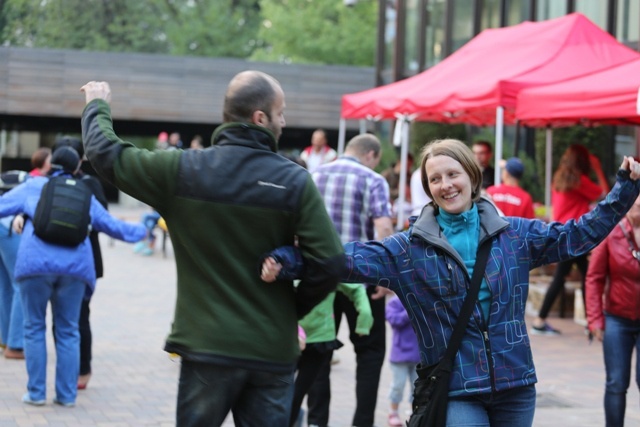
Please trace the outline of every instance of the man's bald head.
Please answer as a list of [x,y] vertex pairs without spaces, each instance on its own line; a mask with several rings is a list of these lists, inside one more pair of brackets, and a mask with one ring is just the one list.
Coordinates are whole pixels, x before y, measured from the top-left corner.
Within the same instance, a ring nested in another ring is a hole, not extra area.
[[239,73],[230,82],[225,96],[223,112],[223,120],[225,123],[230,122],[237,122],[252,123],[253,113],[258,110],[263,112],[269,116],[278,94],[282,92],[279,82],[271,76],[259,71],[252,70]]

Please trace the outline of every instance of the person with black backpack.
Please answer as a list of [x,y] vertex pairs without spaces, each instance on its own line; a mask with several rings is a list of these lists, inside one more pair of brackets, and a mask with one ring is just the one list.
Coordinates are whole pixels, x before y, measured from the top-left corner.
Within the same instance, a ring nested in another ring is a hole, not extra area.
[[[78,380],[77,384],[79,389],[85,389],[88,383],[92,373],[91,365],[92,355],[92,334],[90,322],[90,295],[86,295],[82,302],[79,321],[80,343],[80,367]],[[84,173],[80,167],[75,173],[74,177],[78,178],[89,188],[96,199],[104,208],[108,210],[108,201],[101,181],[97,177]],[[89,235],[94,263],[96,279],[103,277],[103,265],[102,254],[97,230],[91,230]],[[82,162],[84,159],[84,147],[80,138],[66,135],[56,138],[52,151],[56,152],[59,148],[67,146],[76,150]]]
[[34,177],[0,197],[0,217],[22,213],[28,218],[24,225],[23,233],[15,267],[15,278],[20,287],[25,320],[24,325],[25,335],[24,344],[26,364],[28,376],[27,391],[22,399],[24,403],[39,406],[46,404],[46,309],[50,301],[52,309],[52,317],[55,324],[56,371],[54,403],[69,407],[75,405],[79,364],[79,342],[78,321],[83,298],[93,292],[96,280],[95,270],[88,233],[94,229],[115,238],[129,242],[137,242],[145,236],[145,228],[137,224],[124,222],[111,216],[96,199],[86,185],[74,176],[80,165],[78,153],[70,147],[61,147],[53,154],[51,170],[48,177]]

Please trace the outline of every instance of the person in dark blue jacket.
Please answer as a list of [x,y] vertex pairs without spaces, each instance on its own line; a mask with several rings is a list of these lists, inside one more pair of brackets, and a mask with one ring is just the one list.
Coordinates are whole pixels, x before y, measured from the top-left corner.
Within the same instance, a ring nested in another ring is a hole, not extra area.
[[[475,264],[477,247],[484,241],[491,240],[491,250],[475,308],[467,326],[459,351],[455,358],[450,382],[447,426],[475,425],[479,426],[530,427],[533,422],[537,381],[525,319],[530,269],[586,254],[606,237],[633,204],[640,191],[640,164],[630,157],[625,157],[617,174],[617,182],[607,197],[590,212],[575,220],[562,223],[512,217],[501,217],[493,204],[481,196],[482,173],[470,149],[458,140],[446,139],[432,142],[423,149],[421,165],[423,187],[432,201],[423,209],[419,217],[413,217],[408,231],[395,234],[381,241],[355,242],[345,244],[348,273],[341,280],[386,287],[395,292],[408,312],[419,341],[421,364],[427,366],[438,363],[445,351],[467,292]],[[294,247],[276,249],[263,263],[262,279],[271,282],[279,274],[293,274],[286,269],[294,265],[289,258],[296,255]]]
[[[93,292],[96,280],[96,275],[89,236],[79,245],[74,247],[58,245],[46,242],[35,235],[32,220],[27,220],[24,226],[14,272],[16,280],[19,284],[24,317],[24,350],[28,375],[27,392],[22,399],[27,404],[41,406],[46,403],[46,375],[47,363],[46,340],[46,306],[51,302],[53,320],[55,324],[56,370],[54,403],[66,406],[74,406],[77,393],[77,384],[79,365],[79,339],[78,322],[82,299]],[[29,218],[33,218],[43,187],[48,181],[48,177],[33,177],[0,197],[0,217],[24,213]],[[111,216],[92,195],[90,210],[92,228],[118,239],[134,243],[144,237],[145,229],[142,225],[123,222]],[[69,147],[61,147],[53,154],[50,177],[62,175],[71,178],[80,166],[80,159],[76,151]]]

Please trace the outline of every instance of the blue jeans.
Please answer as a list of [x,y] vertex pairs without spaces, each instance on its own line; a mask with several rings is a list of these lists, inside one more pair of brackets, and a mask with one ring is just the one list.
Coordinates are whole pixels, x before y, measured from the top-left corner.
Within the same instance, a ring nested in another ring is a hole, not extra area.
[[623,426],[626,406],[626,394],[630,383],[632,356],[634,348],[636,349],[636,383],[640,388],[640,363],[638,359],[640,348],[640,321],[635,321],[607,314],[605,318],[605,331],[603,343],[603,350],[606,373],[606,382],[604,402],[606,423],[607,427]]
[[534,384],[499,392],[460,397],[450,397],[447,413],[447,427],[531,427],[533,422],[536,398],[536,392]]
[[291,410],[294,387],[294,372],[283,374],[277,374],[254,370],[250,370],[206,363],[182,360],[177,402],[177,427],[206,427],[221,426],[230,410],[233,414],[235,425],[239,427],[260,426],[288,426]]
[[414,384],[418,376],[416,370],[417,363],[403,362],[390,362],[390,366],[392,374],[392,382],[389,397],[391,403],[396,404],[400,404],[402,401],[403,393],[406,383],[409,382],[409,391],[408,395],[410,403],[412,401],[414,386]]
[[20,281],[21,293],[25,322],[24,348],[28,378],[27,389],[32,400],[46,400],[46,374],[47,366],[46,331],[46,311],[49,300],[51,304],[53,321],[55,324],[56,372],[55,385],[56,397],[60,402],[67,403],[75,402],[77,391],[77,384],[79,365],[79,341],[78,322],[81,304],[86,288],[85,283],[73,277],[49,274],[30,277]]
[[18,284],[14,281],[14,269],[16,261],[18,249],[20,242],[20,236],[9,232],[9,230],[4,223],[0,223],[0,336],[3,344],[12,349],[22,349],[24,332],[23,327],[23,312],[20,297],[20,292]]

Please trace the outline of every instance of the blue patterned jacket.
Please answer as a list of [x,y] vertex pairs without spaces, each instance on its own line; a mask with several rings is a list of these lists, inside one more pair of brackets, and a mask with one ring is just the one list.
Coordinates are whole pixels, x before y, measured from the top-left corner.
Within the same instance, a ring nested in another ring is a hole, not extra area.
[[[498,391],[534,384],[537,380],[525,323],[525,308],[529,286],[529,271],[536,267],[557,262],[587,253],[603,240],[622,218],[638,196],[640,184],[628,178],[629,172],[619,171],[616,185],[597,207],[577,220],[563,224],[511,217],[501,217],[490,202],[481,199],[477,204],[480,217],[480,242],[491,238],[492,248],[484,276],[492,294],[489,318],[485,320],[480,305],[476,304],[454,364],[450,385],[450,395],[468,395]],[[428,204],[406,232],[397,233],[381,241],[353,242],[345,245],[349,273],[343,280],[387,287],[396,293],[407,310],[419,339],[421,364],[434,365],[443,356],[465,297],[470,278],[457,252],[449,245],[436,220],[434,205]],[[293,250],[282,247],[274,253],[285,269],[295,267]]]

